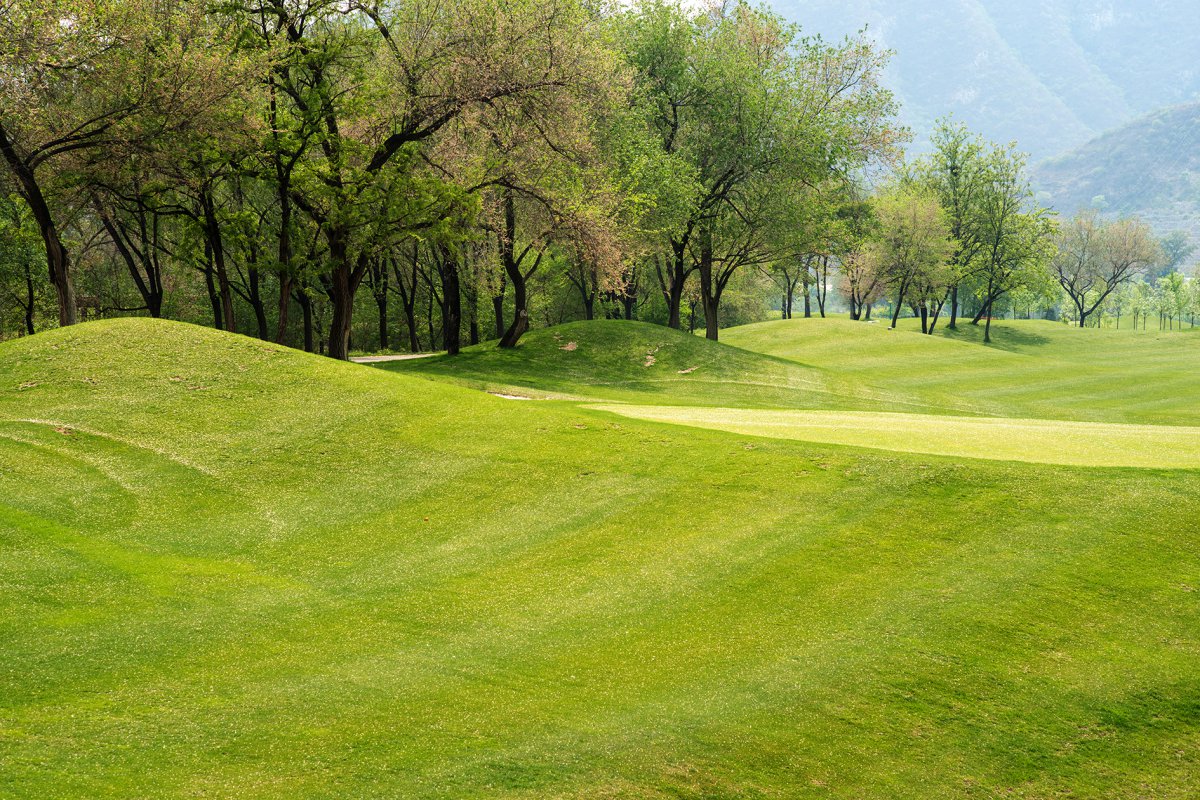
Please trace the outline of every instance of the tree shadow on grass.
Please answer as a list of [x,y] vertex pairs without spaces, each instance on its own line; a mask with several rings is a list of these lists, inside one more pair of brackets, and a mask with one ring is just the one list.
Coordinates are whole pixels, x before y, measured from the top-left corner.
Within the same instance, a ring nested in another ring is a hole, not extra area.
[[957,330],[941,329],[941,333],[944,338],[987,346],[991,348],[1012,352],[1024,352],[1051,344],[1051,338],[1031,330],[1007,326],[998,326],[994,324],[991,330],[991,342],[985,345],[984,338],[985,330],[983,324],[973,325],[969,321],[964,324],[960,323]]

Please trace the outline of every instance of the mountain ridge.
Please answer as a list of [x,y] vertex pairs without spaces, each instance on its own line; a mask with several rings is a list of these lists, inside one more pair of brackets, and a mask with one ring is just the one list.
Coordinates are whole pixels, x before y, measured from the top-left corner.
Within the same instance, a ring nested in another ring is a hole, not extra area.
[[1193,54],[1200,50],[1200,5],[1180,0],[1045,0],[970,0],[935,9],[917,0],[787,0],[776,3],[777,11],[801,25],[805,33],[837,39],[866,28],[868,37],[896,53],[886,79],[903,104],[902,120],[915,130],[914,152],[922,152],[927,134],[937,119],[950,114],[989,138],[1001,142],[1014,141],[1036,161],[1064,153],[1099,135],[1158,108],[1200,99],[1200,72],[1195,68]]
[[1109,214],[1142,216],[1162,235],[1177,230],[1187,231],[1194,241],[1200,241],[1200,101],[1164,108],[1141,117],[1119,128],[1101,135],[1062,156],[1041,162],[1033,169],[1033,180],[1042,201],[1066,216],[1085,208],[1092,207]]

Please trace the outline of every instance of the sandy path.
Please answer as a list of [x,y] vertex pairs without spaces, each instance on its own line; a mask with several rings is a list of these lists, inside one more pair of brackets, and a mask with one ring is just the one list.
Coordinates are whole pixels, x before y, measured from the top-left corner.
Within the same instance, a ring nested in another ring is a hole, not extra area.
[[355,363],[366,364],[412,360],[433,357],[441,353],[418,353],[416,354],[380,355],[353,357],[349,360]]

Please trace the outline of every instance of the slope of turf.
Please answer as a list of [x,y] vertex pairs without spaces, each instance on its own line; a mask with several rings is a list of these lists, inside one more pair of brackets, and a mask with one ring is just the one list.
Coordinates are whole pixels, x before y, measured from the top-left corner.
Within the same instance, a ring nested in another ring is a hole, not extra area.
[[528,333],[514,350],[501,350],[491,343],[469,348],[456,356],[387,363],[379,366],[390,370],[447,379],[475,388],[521,396],[682,404],[733,405],[745,407],[862,408],[906,409],[912,405],[901,391],[880,392],[859,382],[843,380],[829,372],[719,344],[658,325],[614,320],[569,323]]
[[1191,473],[1167,470],[1088,469],[891,454],[642,422],[563,403],[514,403],[461,387],[312,357],[230,335],[178,324],[133,320],[89,324],[0,345],[0,797],[776,798],[1195,797],[1200,788],[1200,488]]
[[912,320],[903,321],[900,329],[892,332],[884,323],[870,324],[840,319],[800,319],[747,325],[722,332],[722,341],[740,348],[787,359],[834,374],[843,381],[867,383],[884,393],[894,393],[954,413],[1092,421],[1200,426],[1200,335],[1184,332],[1077,329],[1049,321],[1014,321],[993,323],[994,345],[983,346],[981,328],[964,323],[956,333],[942,329],[933,336],[922,336]]

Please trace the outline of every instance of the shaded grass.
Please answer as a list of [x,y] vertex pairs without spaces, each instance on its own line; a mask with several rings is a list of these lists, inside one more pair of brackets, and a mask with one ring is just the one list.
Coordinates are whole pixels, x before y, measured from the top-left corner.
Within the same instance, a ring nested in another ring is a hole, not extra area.
[[380,364],[390,371],[434,377],[478,389],[543,398],[652,402],[658,404],[769,407],[900,409],[926,404],[895,391],[882,391],[853,380],[845,380],[830,371],[719,344],[661,326],[615,319],[567,324],[527,334],[516,349],[502,350],[490,343],[468,348],[457,356]]
[[141,319],[88,324],[0,346],[0,782],[0,796],[491,797],[495,798],[1026,797],[1193,797],[1200,788],[1200,554],[1200,489],[1188,472],[1057,467],[894,454],[750,437],[627,419],[565,403],[514,403],[443,383],[320,359],[200,328]]

